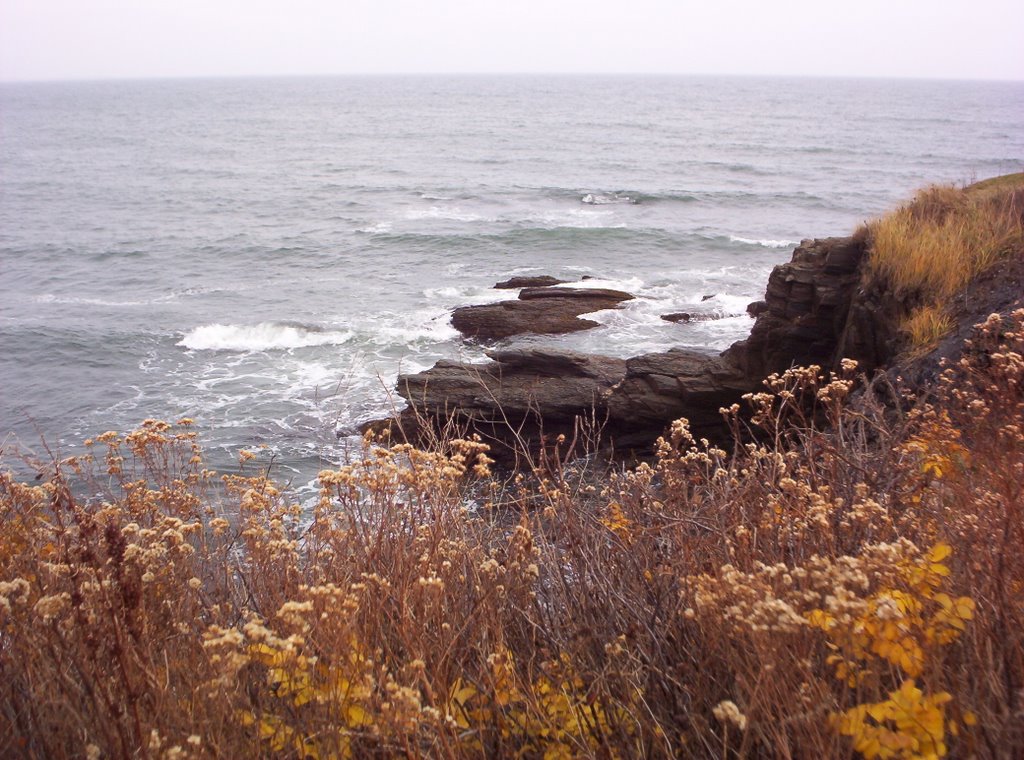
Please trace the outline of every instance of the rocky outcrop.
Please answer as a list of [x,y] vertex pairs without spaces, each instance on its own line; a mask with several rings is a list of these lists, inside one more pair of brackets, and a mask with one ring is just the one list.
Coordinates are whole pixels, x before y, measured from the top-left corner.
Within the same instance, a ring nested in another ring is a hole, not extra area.
[[520,449],[534,450],[546,437],[551,440],[560,433],[571,434],[581,416],[603,421],[607,418],[607,399],[613,388],[627,375],[626,360],[561,351],[529,349],[488,352],[491,361],[485,364],[465,364],[443,360],[425,372],[399,377],[398,392],[411,403],[400,419],[404,433],[415,432],[424,421],[433,424],[453,419],[457,425],[469,427],[492,445],[492,455],[508,462]]
[[633,298],[631,294],[615,290],[591,288],[530,287],[520,291],[518,299],[491,304],[462,307],[453,312],[451,323],[463,336],[483,340],[497,340],[525,333],[548,334],[562,334],[591,328],[599,324],[593,320],[581,319],[579,315],[618,307],[620,303]]
[[[848,318],[858,287],[865,250],[864,240],[849,237],[802,241],[789,262],[774,269],[750,336],[719,355],[680,349],[623,360],[542,349],[495,351],[485,366],[440,362],[428,371],[399,378],[399,392],[411,405],[402,418],[407,432],[416,420],[436,425],[452,420],[485,436],[499,456],[520,449],[534,450],[561,433],[573,437],[581,419],[590,421],[618,451],[647,448],[673,419],[687,417],[696,436],[722,440],[725,430],[719,409],[737,402],[743,394],[759,388],[766,375],[802,364],[834,365],[845,354],[864,361],[888,349],[873,347],[880,339],[881,325],[867,333],[869,303],[862,293],[858,308],[865,309],[865,326],[852,328]],[[631,296],[617,291],[548,287],[523,289],[517,301],[457,309],[451,322],[466,335],[477,337],[505,337],[522,332],[561,332],[577,328],[578,314],[615,306]]]
[[791,366],[814,364],[830,368],[837,359],[836,351],[845,330],[851,302],[860,280],[860,267],[866,251],[864,241],[850,236],[805,241],[795,249],[791,262],[775,267],[770,276],[763,305],[747,340],[736,342],[724,355],[736,364],[749,379],[759,381],[771,373],[783,371]]

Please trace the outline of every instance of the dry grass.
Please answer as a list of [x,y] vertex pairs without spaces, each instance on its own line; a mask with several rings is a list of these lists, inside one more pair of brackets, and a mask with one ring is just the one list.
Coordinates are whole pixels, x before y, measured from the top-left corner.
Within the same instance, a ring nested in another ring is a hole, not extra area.
[[953,326],[953,321],[943,306],[929,304],[917,307],[903,323],[901,327],[908,337],[912,351],[923,352],[935,344],[942,338],[949,333]]
[[[974,278],[1009,255],[1024,255],[1024,173],[989,180],[961,189],[948,186],[935,186],[919,192],[912,202],[870,225],[867,231],[871,242],[870,275],[881,279],[898,295],[915,307],[935,313]],[[935,336],[931,329],[921,330],[921,323],[915,326],[913,342]],[[933,317],[923,319],[934,328],[939,322]]]
[[972,186],[974,188],[932,187],[918,193],[913,202],[873,224],[871,228],[871,267],[901,293],[918,295],[932,302],[952,296],[979,274],[1008,254],[1021,251],[1024,246],[1024,178],[1019,182]]
[[598,477],[550,457],[542,474],[496,481],[479,443],[443,441],[433,453],[371,439],[361,460],[321,474],[322,492],[313,514],[306,514],[267,478],[258,458],[244,453],[239,474],[221,479],[205,470],[191,427],[149,421],[132,434],[99,436],[90,456],[51,463],[45,482],[25,484],[0,476],[0,755],[7,757],[700,757],[1018,757],[1024,754],[1024,431],[1024,317],[1021,311],[1009,324],[994,317],[983,329],[969,360],[949,371],[931,399],[894,418],[870,402],[848,404],[854,374],[821,379],[816,368],[791,371],[750,399],[764,442],[728,452],[693,442],[683,422],[674,425],[654,464]]

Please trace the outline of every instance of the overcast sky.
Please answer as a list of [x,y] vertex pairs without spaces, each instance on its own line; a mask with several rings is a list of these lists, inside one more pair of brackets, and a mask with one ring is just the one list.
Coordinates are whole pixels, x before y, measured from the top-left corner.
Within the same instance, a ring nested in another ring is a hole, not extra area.
[[13,80],[367,73],[617,72],[867,76],[1024,80],[1024,0],[856,0],[501,0],[207,0],[0,0],[0,79]]

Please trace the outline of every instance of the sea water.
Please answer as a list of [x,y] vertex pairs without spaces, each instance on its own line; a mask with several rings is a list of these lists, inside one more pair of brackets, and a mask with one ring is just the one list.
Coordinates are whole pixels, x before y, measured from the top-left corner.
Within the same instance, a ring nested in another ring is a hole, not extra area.
[[[279,478],[308,489],[318,470],[344,460],[359,425],[403,406],[393,389],[398,373],[423,370],[442,358],[483,361],[484,347],[465,342],[448,323],[452,308],[515,296],[490,287],[510,275],[545,274],[636,294],[622,309],[596,313],[599,328],[567,336],[521,337],[506,343],[552,346],[625,357],[680,346],[719,352],[751,328],[744,306],[762,296],[768,274],[802,238],[846,234],[931,182],[964,182],[1024,169],[1024,83],[678,77],[447,77],[421,76],[0,84],[0,442],[66,455],[99,431],[129,429],[144,418],[194,418],[212,465],[230,470],[240,448],[260,447]],[[716,320],[674,324],[659,318],[675,311],[710,312]]]

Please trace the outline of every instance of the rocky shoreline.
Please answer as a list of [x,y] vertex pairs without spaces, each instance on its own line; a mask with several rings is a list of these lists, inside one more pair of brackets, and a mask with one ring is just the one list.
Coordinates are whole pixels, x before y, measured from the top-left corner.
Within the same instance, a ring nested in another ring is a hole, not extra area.
[[[765,377],[795,365],[817,364],[829,369],[845,357],[856,359],[867,372],[884,364],[894,352],[895,316],[858,302],[867,296],[858,290],[866,251],[865,241],[855,236],[805,240],[794,250],[791,261],[775,267],[768,281],[764,301],[750,305],[756,320],[749,336],[717,355],[683,348],[626,359],[539,348],[493,350],[486,365],[441,361],[424,372],[399,376],[397,390],[410,406],[393,422],[405,437],[414,440],[449,425],[482,436],[500,461],[513,462],[517,453],[534,452],[562,436],[582,449],[591,445],[598,432],[602,445],[618,451],[646,451],[672,420],[686,416],[696,436],[720,440],[726,432],[719,409],[739,401],[743,394],[760,388]],[[498,287],[524,287],[517,300],[456,309],[451,322],[467,338],[488,341],[526,332],[553,333],[585,329],[595,324],[579,315],[617,306],[633,296],[624,292],[563,286],[552,277],[528,282],[507,281]]]

